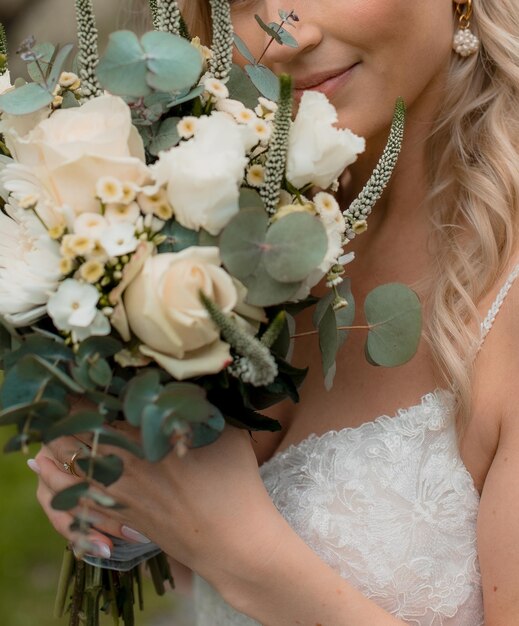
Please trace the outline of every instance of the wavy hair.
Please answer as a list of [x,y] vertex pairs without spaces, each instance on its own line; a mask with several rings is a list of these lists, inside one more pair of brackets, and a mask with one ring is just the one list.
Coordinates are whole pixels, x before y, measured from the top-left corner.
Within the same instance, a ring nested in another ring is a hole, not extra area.
[[474,360],[479,346],[480,317],[476,307],[508,267],[516,248],[519,204],[519,6],[516,0],[474,0],[474,27],[481,41],[480,53],[466,59],[453,53],[444,100],[427,145],[430,180],[429,206],[433,220],[438,264],[428,304],[427,338],[444,383],[456,394],[459,432],[466,426],[470,411]]

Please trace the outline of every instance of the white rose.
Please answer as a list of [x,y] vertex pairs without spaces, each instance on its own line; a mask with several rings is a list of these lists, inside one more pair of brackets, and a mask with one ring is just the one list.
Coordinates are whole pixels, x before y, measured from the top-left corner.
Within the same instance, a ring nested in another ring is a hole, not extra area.
[[9,70],[7,70],[7,71],[0,75],[0,94],[1,94],[7,91],[12,88]]
[[141,272],[127,287],[124,296],[124,305],[129,325],[134,334],[142,341],[141,353],[151,357],[178,381],[200,375],[217,373],[226,367],[231,359],[229,345],[221,340],[219,331],[212,321],[199,298],[200,290],[211,299],[226,313],[231,313],[238,302],[238,295],[233,280],[221,266],[218,247],[190,247],[178,253],[165,253],[150,257],[145,262]]
[[30,171],[40,184],[40,201],[36,210],[41,210],[43,219],[48,220],[53,208],[55,221],[63,221],[63,215],[76,216],[85,212],[100,212],[100,204],[96,196],[96,186],[100,178],[107,175],[124,183],[130,183],[139,187],[147,182],[148,174],[142,141],[131,121],[131,111],[123,99],[110,95],[105,95],[91,100],[80,107],[55,111],[51,117],[42,120],[27,134],[22,136],[13,130],[9,133],[9,146],[15,160],[19,165],[7,166],[2,175],[6,189],[19,193],[20,165]]
[[13,326],[28,326],[45,315],[47,302],[51,294],[56,291],[61,274],[59,266],[61,256],[58,243],[52,240],[40,222],[33,213],[7,203],[0,215],[0,312]]
[[287,180],[297,188],[301,188],[310,183],[324,189],[328,188],[340,175],[344,169],[356,161],[358,154],[363,152],[365,148],[365,140],[357,136],[348,129],[339,129],[334,126],[338,120],[336,110],[323,93],[312,91],[305,91],[302,97],[296,118],[292,125],[289,138],[289,145],[287,165]]
[[176,220],[183,226],[197,231],[203,228],[213,235],[218,235],[239,209],[239,191],[247,163],[246,152],[249,136],[225,113],[217,112],[199,119],[195,136],[191,139],[168,151],[161,153],[158,163],[152,168],[159,186],[167,184],[167,192],[169,201],[174,210]]

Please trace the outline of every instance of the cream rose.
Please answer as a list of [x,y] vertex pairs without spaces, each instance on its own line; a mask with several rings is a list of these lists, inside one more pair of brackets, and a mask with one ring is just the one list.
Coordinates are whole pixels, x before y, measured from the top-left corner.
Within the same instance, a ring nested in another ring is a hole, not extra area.
[[229,345],[220,339],[220,334],[199,299],[199,291],[203,292],[210,298],[226,313],[231,313],[238,303],[238,293],[232,278],[222,269],[218,247],[190,247],[178,253],[166,253],[153,256],[147,259],[140,273],[127,287],[123,300],[130,329],[145,344],[140,348],[143,354],[152,358],[179,381],[196,376],[216,373],[224,369],[231,359]]
[[302,97],[297,115],[290,132],[287,166],[287,179],[297,188],[301,188],[310,183],[324,189],[329,187],[349,165],[356,161],[358,154],[363,152],[365,148],[365,140],[357,136],[348,129],[339,129],[335,127],[338,119],[336,110],[323,93],[312,91],[305,91]]
[[69,219],[85,212],[100,212],[100,204],[96,196],[96,185],[100,178],[108,174],[121,182],[141,186],[149,181],[142,141],[131,121],[130,109],[122,99],[111,95],[106,95],[90,100],[81,107],[54,111],[53,115],[38,122],[34,128],[25,135],[19,135],[13,128],[8,134],[8,145],[18,165],[7,166],[3,173],[5,187],[20,196],[20,166],[27,168],[40,184],[40,197],[37,209],[44,220],[62,221],[64,215]]
[[248,129],[243,129],[225,113],[215,112],[211,116],[202,117],[198,120],[196,132],[193,138],[166,152],[161,153],[159,160],[152,169],[159,186],[166,185],[169,202],[174,210],[176,219],[181,225],[197,231],[203,228],[213,235],[218,235],[231,219],[239,210],[239,191],[247,163],[246,153],[249,139]]

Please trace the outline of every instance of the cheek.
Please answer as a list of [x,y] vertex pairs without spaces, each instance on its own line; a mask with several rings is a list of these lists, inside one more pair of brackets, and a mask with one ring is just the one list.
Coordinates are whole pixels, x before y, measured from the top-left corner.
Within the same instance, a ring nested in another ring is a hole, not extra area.
[[[233,24],[235,33],[245,42],[248,48],[257,60],[259,58],[265,46],[265,34],[261,29],[253,16],[256,11],[233,11]],[[234,62],[242,66],[248,63],[235,48],[233,56]]]

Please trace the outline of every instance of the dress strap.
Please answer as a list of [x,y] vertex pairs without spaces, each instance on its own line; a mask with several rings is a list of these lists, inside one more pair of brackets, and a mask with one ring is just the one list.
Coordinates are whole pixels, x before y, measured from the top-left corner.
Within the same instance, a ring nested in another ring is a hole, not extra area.
[[519,275],[519,264],[517,264],[512,271],[505,282],[489,310],[487,315],[480,325],[480,339],[477,351],[478,353],[480,351],[487,336],[490,331],[497,316],[504,301],[514,282]]

